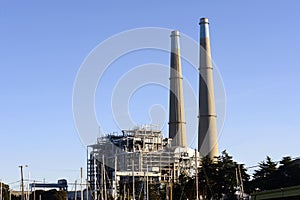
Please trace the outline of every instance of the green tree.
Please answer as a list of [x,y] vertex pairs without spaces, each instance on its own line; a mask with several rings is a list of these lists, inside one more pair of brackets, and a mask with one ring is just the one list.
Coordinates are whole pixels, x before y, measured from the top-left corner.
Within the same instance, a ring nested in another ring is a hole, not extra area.
[[21,196],[12,195],[12,198],[10,199],[15,200],[21,200]]
[[214,197],[216,198],[215,192],[216,186],[216,181],[218,172],[217,171],[217,165],[211,160],[209,156],[208,156],[201,158],[201,164],[199,170],[198,176],[199,184],[199,188],[200,194],[201,194],[208,199],[210,199]]
[[9,185],[6,184],[2,182],[2,196],[4,200],[9,200]]
[[165,199],[165,195],[166,195],[164,191],[164,189],[163,191],[160,183],[150,183],[149,186],[149,199],[158,200]]
[[270,157],[268,155],[266,159],[266,160],[259,163],[259,169],[255,170],[253,177],[253,179],[250,183],[251,190],[253,191],[257,189],[262,190],[267,190],[280,188],[298,185],[300,185],[300,167],[299,160],[294,160],[289,156],[283,157],[278,166],[277,162],[272,161]]
[[287,156],[288,157],[283,157],[281,161],[280,160],[280,165],[278,169],[278,177],[281,181],[279,182],[283,184],[279,186],[282,187],[286,187],[291,186],[300,185],[300,169],[299,160],[292,160],[291,157]]
[[[55,189],[51,189],[53,190],[46,190],[48,191],[41,190],[37,190],[35,191],[36,199],[40,199],[39,198],[40,195],[42,199],[61,200],[65,200],[67,196],[67,192],[65,191],[58,191]],[[30,196],[30,200],[33,200],[34,199],[34,195],[32,193]]]
[[192,177],[187,176],[187,174],[181,174],[179,177],[179,182],[174,185],[173,192],[173,198],[174,200],[185,199],[194,199],[195,197],[195,192],[196,194],[195,187],[195,178],[190,178]]
[[259,169],[255,170],[254,175],[253,173],[252,188],[256,190],[258,189],[261,190],[265,190],[272,189],[276,188],[276,179],[277,163],[273,161],[272,160],[269,156],[267,156],[265,161],[260,162],[259,165]]
[[218,172],[217,180],[216,180],[218,184],[216,184],[217,186],[217,190],[219,194],[218,197],[222,196],[220,195],[225,195],[227,198],[232,199],[234,198],[234,194],[236,190],[237,184],[237,175],[236,170],[238,167],[237,163],[233,161],[232,156],[229,156],[227,152],[223,151],[221,155],[218,158],[217,166]]
[[199,171],[199,179],[200,193],[207,199],[221,199],[219,198],[235,199],[235,193],[237,190],[237,172],[238,166],[241,172],[241,176],[244,183],[247,183],[249,179],[249,175],[246,172],[244,165],[238,165],[233,159],[225,150],[221,154],[221,155],[216,158],[216,161],[211,160],[208,156],[201,159],[201,165]]

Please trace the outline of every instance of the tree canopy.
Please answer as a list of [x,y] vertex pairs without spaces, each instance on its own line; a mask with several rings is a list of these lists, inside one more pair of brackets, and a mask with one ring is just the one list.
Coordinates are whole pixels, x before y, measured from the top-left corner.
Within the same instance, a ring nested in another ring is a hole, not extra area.
[[[255,170],[251,180],[246,168],[244,164],[240,164],[233,160],[233,157],[229,155],[225,150],[220,155],[213,160],[208,157],[203,157],[201,160],[201,164],[198,169],[199,193],[204,199],[237,199],[237,194],[243,194],[242,192],[249,194],[258,190],[267,190],[287,187],[292,186],[300,185],[300,159],[293,160],[290,156],[283,157],[281,161],[277,162],[273,161],[268,155],[265,160],[258,163],[258,169]],[[179,182],[174,187],[175,189],[173,199],[181,199],[186,198],[191,199],[195,199],[195,177],[188,177],[183,174],[180,177]]]
[[231,156],[225,151],[223,151],[220,156],[216,157],[216,161],[211,160],[209,157],[205,157],[201,160],[201,164],[198,175],[199,177],[200,194],[207,199],[213,198],[214,199],[219,199],[221,198],[234,199],[236,191],[239,190],[241,182],[245,183],[249,181],[249,176],[246,172],[246,170],[243,164],[239,164],[233,160],[232,156]]
[[259,169],[255,170],[254,174],[253,175],[253,180],[251,180],[250,186],[253,191],[256,190],[266,190],[282,188],[292,186],[300,185],[300,160],[292,160],[292,158],[288,156],[282,158],[282,160],[278,162],[274,162],[269,156],[267,156],[265,161],[260,162],[259,165]]

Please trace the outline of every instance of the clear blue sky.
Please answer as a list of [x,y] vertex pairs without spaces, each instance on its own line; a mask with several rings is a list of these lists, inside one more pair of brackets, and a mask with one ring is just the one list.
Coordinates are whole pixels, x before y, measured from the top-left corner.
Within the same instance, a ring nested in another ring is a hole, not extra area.
[[[32,179],[51,181],[55,181],[59,178],[66,178],[71,182],[80,177],[79,168],[86,165],[86,152],[77,135],[73,120],[72,107],[72,98],[73,84],[78,70],[84,59],[95,46],[110,36],[129,29],[150,26],[177,29],[198,41],[199,29],[198,22],[200,17],[209,17],[211,27],[212,56],[220,71],[225,85],[227,97],[227,116],[219,143],[220,150],[226,149],[236,160],[250,166],[264,159],[267,154],[275,160],[287,155],[295,157],[300,155],[300,117],[300,93],[300,66],[299,62],[300,42],[299,8],[300,4],[297,0],[291,1],[261,1],[256,0],[247,2],[241,1],[211,1],[207,3],[199,1],[114,1],[81,3],[72,1],[50,1],[46,2],[34,1],[18,2],[0,1],[0,89],[1,93],[0,104],[0,148],[1,156],[0,179],[7,183],[18,181],[20,177],[18,164],[29,165],[25,172],[30,171]],[[101,112],[97,113],[98,119],[105,118],[107,122],[104,132],[118,131],[110,120],[109,108],[105,108],[105,104],[98,105],[99,101],[96,106],[98,110],[105,109],[105,117]],[[169,59],[168,55],[163,55],[156,60],[168,65]],[[167,104],[168,93],[164,90],[159,90],[162,100]],[[143,107],[143,102],[137,102],[137,106]],[[101,98],[97,93],[97,98],[101,102]],[[14,184],[15,189],[19,188]],[[139,98],[143,96],[139,93]]]

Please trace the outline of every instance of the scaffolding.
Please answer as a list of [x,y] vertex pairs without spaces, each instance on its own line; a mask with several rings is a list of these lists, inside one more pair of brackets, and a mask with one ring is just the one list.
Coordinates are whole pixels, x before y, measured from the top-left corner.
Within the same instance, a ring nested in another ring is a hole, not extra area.
[[[163,138],[163,133],[148,126],[138,127],[132,130],[123,130],[121,134],[112,133],[97,139],[97,143],[88,146],[88,157],[87,170],[88,180],[95,199],[109,199],[107,198],[118,199],[121,193],[123,197],[129,196],[134,199],[140,196],[142,191],[146,194],[146,185],[149,183],[159,183],[165,185],[172,183],[177,182],[180,174],[186,173],[185,169],[190,169],[190,166],[194,164],[194,150],[189,148],[175,147],[171,145],[172,138]],[[129,184],[131,187],[131,193],[128,188]],[[134,185],[135,182],[139,184]]]

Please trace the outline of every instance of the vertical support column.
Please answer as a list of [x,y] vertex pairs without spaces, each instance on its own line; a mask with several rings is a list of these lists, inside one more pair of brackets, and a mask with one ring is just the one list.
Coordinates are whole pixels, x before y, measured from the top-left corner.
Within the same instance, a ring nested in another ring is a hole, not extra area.
[[118,195],[117,191],[118,193],[117,187],[118,187],[117,172],[117,156],[115,153],[115,160],[114,158],[115,164],[114,162],[115,168],[114,177],[115,181],[114,190],[114,200],[117,200],[117,195]]
[[83,200],[83,169],[81,166],[80,171],[80,175],[81,177],[80,184],[81,196],[81,200]]
[[106,169],[104,155],[102,155],[102,162],[103,172],[102,177],[103,175],[104,192],[103,190],[104,196],[104,200],[107,200],[107,196],[106,185]]
[[98,197],[97,188],[98,190],[97,185],[97,173],[98,175],[97,170],[97,161],[95,156],[97,155],[94,153],[93,158],[93,162],[94,170],[93,168],[94,174],[94,183],[93,188],[94,186],[93,190],[94,188],[94,196],[95,200],[98,200]]
[[134,170],[135,172],[134,167],[134,158],[132,161],[132,185],[133,191],[132,189],[133,193],[132,191],[133,195],[132,193],[133,200],[135,200],[135,181]]
[[198,200],[199,195],[198,190],[199,186],[198,188],[198,162],[197,153],[198,153],[196,149],[195,150],[195,169],[196,175],[195,173],[196,176],[195,177],[196,185],[195,183],[196,187],[196,198],[194,199]]
[[146,184],[147,190],[146,188],[147,193],[146,198],[147,196],[146,200],[149,200],[149,186],[148,173],[149,172],[148,169],[148,164],[147,166],[147,173],[146,180]]
[[88,190],[89,186],[89,183],[87,178],[86,181],[86,200],[90,199],[89,198],[89,188]]

